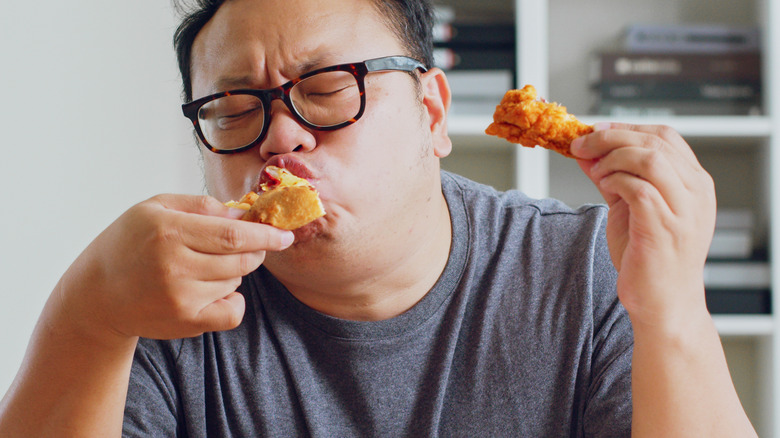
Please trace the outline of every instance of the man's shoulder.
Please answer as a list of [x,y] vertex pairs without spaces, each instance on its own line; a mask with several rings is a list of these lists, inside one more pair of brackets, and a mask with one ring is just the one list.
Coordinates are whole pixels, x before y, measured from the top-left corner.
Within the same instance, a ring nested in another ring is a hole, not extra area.
[[557,199],[551,198],[533,198],[518,190],[498,190],[491,186],[476,182],[465,177],[444,171],[442,175],[442,184],[445,195],[449,202],[461,201],[465,209],[482,213],[492,210],[511,210],[513,214],[530,217],[534,216],[547,217],[564,216],[596,218],[600,218],[606,215],[607,209],[606,205],[600,204],[585,204],[574,208]]

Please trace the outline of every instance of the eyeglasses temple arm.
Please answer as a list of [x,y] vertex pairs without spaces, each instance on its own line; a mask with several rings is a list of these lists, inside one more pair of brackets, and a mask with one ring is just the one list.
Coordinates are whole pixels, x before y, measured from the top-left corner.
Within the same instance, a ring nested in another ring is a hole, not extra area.
[[369,72],[385,70],[400,70],[412,72],[417,69],[419,69],[424,72],[428,70],[423,63],[415,59],[403,56],[393,56],[389,57],[378,58],[364,61]]

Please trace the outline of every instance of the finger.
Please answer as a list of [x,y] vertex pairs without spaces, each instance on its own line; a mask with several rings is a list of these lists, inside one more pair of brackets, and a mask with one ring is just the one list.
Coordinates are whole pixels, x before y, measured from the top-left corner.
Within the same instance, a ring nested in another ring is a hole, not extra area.
[[289,247],[294,239],[293,233],[263,224],[234,220],[237,209],[228,208],[214,198],[207,196],[175,195],[161,195],[152,199],[167,211],[178,215],[173,218],[174,227],[167,231],[166,237],[175,239],[192,249],[199,252],[218,254],[245,252],[253,252],[262,250],[279,251]]
[[594,133],[583,136],[573,141],[571,147],[572,153],[579,158],[588,159],[600,158],[615,149],[631,145],[640,147],[668,149],[669,153],[676,155],[681,162],[689,165],[694,163],[698,165],[698,161],[687,143],[674,129],[663,125],[637,125],[621,123],[596,123]]
[[290,246],[294,240],[294,234],[290,231],[283,230],[263,224],[197,215],[193,215],[185,220],[179,227],[181,234],[181,242],[192,250],[209,254],[233,254],[245,252],[270,251],[280,251]]
[[255,252],[244,252],[232,254],[208,254],[197,252],[192,253],[188,258],[187,268],[194,278],[201,281],[215,281],[228,280],[242,277],[247,275],[256,270],[264,262],[266,251],[257,251]]
[[673,214],[665,200],[658,191],[656,187],[646,181],[626,173],[615,173],[603,178],[600,182],[601,189],[614,195],[628,206],[630,215],[631,238],[648,239],[658,235],[654,230],[658,231],[659,227],[668,228],[665,224],[669,224],[673,218]]
[[676,169],[676,163],[671,162],[667,156],[656,149],[650,149],[635,147],[627,147],[615,150],[603,157],[591,166],[589,176],[598,186],[603,178],[616,173],[626,173],[648,182],[659,192],[661,196],[674,212],[681,206],[687,198],[689,191],[681,178],[680,170]]
[[132,331],[135,335],[158,339],[170,339],[197,336],[207,331],[220,330],[231,328],[239,323],[245,307],[244,299],[236,291],[242,281],[241,277],[229,280],[208,282],[193,280],[182,283],[178,286],[176,291],[159,296],[159,300],[152,306],[143,310],[146,320],[136,330]]
[[681,140],[682,138],[677,131],[666,125],[629,124],[628,123],[612,122],[601,122],[594,125],[594,130],[597,131],[616,130],[631,131],[658,136],[671,143]]
[[[591,159],[592,163],[579,163],[587,175],[591,176],[592,169],[600,167],[595,161],[602,161],[610,155],[625,148],[636,148],[647,150],[648,153],[637,153],[636,158],[642,160],[633,165],[634,173],[654,183],[662,183],[661,177],[666,179],[666,175],[676,174],[680,188],[684,188],[691,192],[702,189],[708,176],[685,141],[673,130],[664,126],[653,126],[618,124],[608,124],[607,126],[627,127],[631,129],[605,129],[584,137],[573,143],[573,149],[581,159]],[[650,169],[655,169],[654,176],[644,173],[638,173],[638,165]],[[664,163],[665,167],[657,168],[653,163]],[[676,191],[666,189],[665,196]]]
[[643,265],[654,261],[653,258],[664,257],[664,249],[676,244],[668,240],[673,226],[673,217],[663,200],[652,185],[640,179],[625,173],[617,173],[602,179],[602,189],[606,192],[615,194],[616,202],[610,206],[610,214],[607,234],[611,255],[616,268],[620,271],[624,268],[623,261],[626,255],[625,251],[629,250],[636,263]]
[[237,292],[232,292],[226,296],[216,300],[201,309],[196,318],[195,325],[199,332],[206,332],[228,330],[236,327],[242,322],[246,304],[243,295]]

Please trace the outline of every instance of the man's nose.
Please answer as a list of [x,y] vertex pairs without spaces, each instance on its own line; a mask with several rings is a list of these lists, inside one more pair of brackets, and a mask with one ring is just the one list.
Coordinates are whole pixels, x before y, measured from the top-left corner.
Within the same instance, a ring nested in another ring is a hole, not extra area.
[[265,139],[261,143],[259,148],[262,158],[266,161],[275,155],[287,153],[294,151],[303,152],[313,150],[316,146],[316,141],[315,137],[309,129],[303,126],[299,120],[291,113],[289,108],[280,100],[275,100],[271,103],[269,124]]

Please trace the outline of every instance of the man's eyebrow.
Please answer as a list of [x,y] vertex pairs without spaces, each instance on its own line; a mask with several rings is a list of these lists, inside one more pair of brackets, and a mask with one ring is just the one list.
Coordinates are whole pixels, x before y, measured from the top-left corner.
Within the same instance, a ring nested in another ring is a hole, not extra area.
[[[244,75],[246,76],[225,77],[218,79],[214,84],[215,92],[232,90],[246,88],[258,88],[257,83],[257,78],[250,75]],[[297,77],[321,67],[326,67],[322,63],[321,59],[313,59],[308,61],[302,62],[295,66],[290,72],[292,76],[290,79]]]
[[248,75],[247,76],[229,77],[224,77],[217,80],[214,84],[215,90],[221,90],[225,91],[230,90],[244,88],[252,88],[252,84],[257,82],[254,78]]
[[309,60],[309,61],[298,64],[294,70],[293,73],[296,77],[300,76],[314,70],[318,68],[325,67],[322,65],[322,61],[318,60]]

